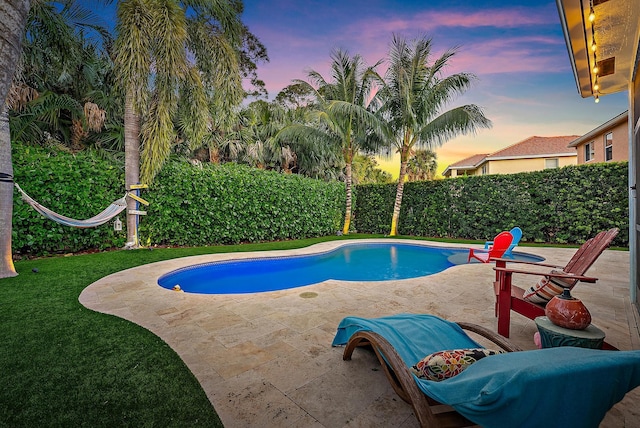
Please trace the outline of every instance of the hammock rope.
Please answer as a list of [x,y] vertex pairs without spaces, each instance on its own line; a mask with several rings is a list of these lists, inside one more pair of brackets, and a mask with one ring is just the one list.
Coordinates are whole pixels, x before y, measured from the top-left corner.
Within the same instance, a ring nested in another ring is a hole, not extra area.
[[96,227],[109,221],[116,216],[126,208],[126,200],[127,194],[123,197],[113,202],[103,211],[95,216],[88,219],[82,220],[73,219],[54,212],[40,204],[23,191],[17,183],[13,183],[21,194],[23,200],[45,217],[56,222],[67,226],[79,228],[87,228]]

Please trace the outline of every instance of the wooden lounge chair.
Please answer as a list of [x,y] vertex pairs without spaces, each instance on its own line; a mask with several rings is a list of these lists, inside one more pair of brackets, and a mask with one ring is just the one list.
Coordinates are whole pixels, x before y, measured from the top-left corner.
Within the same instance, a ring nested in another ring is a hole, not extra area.
[[[424,357],[437,351],[483,347],[461,329],[476,333],[492,342],[493,349],[519,351],[518,347],[496,334],[480,326],[466,323],[454,323],[431,315],[400,314],[392,316],[372,319],[355,317],[344,318],[338,327],[332,346],[344,346],[343,360],[350,360],[355,349],[366,345],[372,348],[395,392],[412,407],[421,427],[467,427],[472,426],[495,427],[513,426],[525,427],[560,426],[566,427],[597,427],[609,409],[629,391],[640,385],[640,351],[624,351],[616,352],[570,347],[549,348],[538,350],[505,353],[482,358],[458,374],[438,382],[417,377],[409,368]],[[570,412],[561,404],[564,399],[579,400],[580,412]]]
[[[545,315],[545,305],[531,302],[524,299],[524,290],[512,284],[513,273],[558,278],[572,286],[579,281],[595,283],[598,279],[583,276],[602,253],[611,243],[618,233],[619,229],[613,228],[609,230],[601,232],[583,244],[564,267],[547,264],[512,260],[501,258],[496,260],[496,279],[494,286],[496,297],[495,313],[498,318],[498,333],[509,338],[510,320],[510,311],[514,311],[530,319]],[[539,270],[535,271],[515,269],[507,267],[507,263],[516,263],[541,268],[561,269],[562,272],[553,273]],[[605,343],[606,348],[611,346]]]
[[[343,360],[350,361],[355,348],[369,346],[373,349],[392,387],[399,397],[412,406],[415,414],[422,427],[478,427],[480,426],[470,421],[449,406],[440,403],[422,392],[418,387],[409,369],[393,346],[380,334],[370,331],[359,331],[352,336],[345,347],[343,354]],[[465,330],[476,333],[492,342],[501,349],[509,352],[522,350],[520,348],[490,330],[475,324],[458,322],[458,326]]]
[[470,248],[468,256],[468,263],[472,259],[476,259],[484,263],[488,263],[494,259],[502,257],[513,241],[513,236],[509,231],[499,233],[494,239],[493,244],[488,250],[482,250]]

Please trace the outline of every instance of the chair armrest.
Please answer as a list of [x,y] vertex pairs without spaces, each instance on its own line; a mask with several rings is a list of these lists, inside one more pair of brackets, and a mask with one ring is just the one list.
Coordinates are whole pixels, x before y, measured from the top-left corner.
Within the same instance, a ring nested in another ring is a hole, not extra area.
[[531,265],[536,266],[555,268],[559,269],[563,269],[564,267],[565,266],[561,266],[543,263],[535,262],[531,262],[506,258],[493,258],[492,260],[503,262],[514,263]]
[[456,322],[463,330],[467,330],[475,333],[487,339],[500,347],[504,350],[510,352],[518,351],[522,351],[522,349],[516,345],[505,338],[486,328],[479,325],[465,322]]
[[597,282],[598,278],[591,277],[587,277],[582,275],[577,275],[565,273],[538,272],[527,271],[510,269],[506,268],[498,267],[494,267],[493,269],[498,272],[508,272],[513,273],[533,275],[540,276],[546,276],[550,277],[568,279],[591,283]]

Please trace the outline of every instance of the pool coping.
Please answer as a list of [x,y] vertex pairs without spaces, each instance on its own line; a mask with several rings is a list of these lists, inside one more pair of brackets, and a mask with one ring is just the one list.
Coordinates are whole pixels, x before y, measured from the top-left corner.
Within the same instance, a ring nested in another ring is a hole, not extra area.
[[[377,364],[365,353],[359,351],[352,362],[342,362],[341,349],[329,346],[338,323],[344,316],[381,316],[399,312],[432,313],[449,319],[475,322],[495,330],[492,281],[493,271],[490,266],[477,263],[456,266],[428,277],[367,283],[333,280],[287,290],[231,295],[213,295],[177,292],[163,288],[156,283],[159,276],[178,267],[205,262],[270,256],[304,255],[345,245],[354,241],[342,240],[321,243],[299,249],[262,252],[227,253],[185,257],[141,266],[112,274],[88,286],[79,296],[80,303],[91,309],[118,316],[141,325],[160,337],[176,351],[199,381],[226,427],[265,426],[372,426],[379,425],[416,426],[410,408],[396,396],[381,372],[371,371]],[[628,289],[628,254],[607,250],[589,273],[601,278],[602,287],[581,287],[579,295],[591,310],[594,320],[621,349],[631,349]],[[515,315],[512,319],[512,340],[525,349],[532,349],[535,323]],[[576,250],[527,246],[526,252],[545,257],[549,263],[564,264]],[[611,410],[603,426],[621,426],[619,421],[635,417],[633,406],[622,403]],[[468,245],[401,239],[372,239],[355,241],[412,243],[437,247],[468,248]],[[318,297],[302,298],[303,293],[313,293]]]

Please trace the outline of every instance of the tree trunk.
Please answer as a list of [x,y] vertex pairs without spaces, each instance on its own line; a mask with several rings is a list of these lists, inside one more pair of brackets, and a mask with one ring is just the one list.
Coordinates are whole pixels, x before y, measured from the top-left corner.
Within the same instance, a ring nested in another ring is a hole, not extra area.
[[[30,4],[30,0],[2,0],[0,6],[0,64],[0,172],[12,178],[13,172],[11,154],[11,142],[6,101],[22,48],[22,42]],[[0,278],[11,277],[17,275],[12,259],[11,238],[12,232],[13,186],[11,181],[0,181]]]
[[[128,91],[125,102],[124,128],[125,138],[125,185],[127,190],[131,190],[131,185],[139,184],[140,166],[140,116],[135,112],[132,95]],[[126,218],[127,238],[126,248],[139,248],[139,238],[137,235],[137,216],[133,215],[127,214]],[[136,201],[131,198],[127,198],[127,211],[136,209]]]
[[0,4],[0,38],[0,110],[4,111],[5,105],[5,101],[9,92],[21,51],[25,27],[30,6],[30,0],[2,0]]
[[346,235],[349,233],[350,224],[351,220],[352,200],[352,163],[348,162],[346,165],[345,170],[346,197],[346,205],[344,225],[343,230],[343,234]]
[[401,166],[397,185],[397,189],[392,220],[391,229],[389,236],[397,236],[397,229],[403,194],[403,190],[404,186],[407,167],[408,162],[405,160],[401,162]]
[[219,164],[220,162],[220,156],[218,148],[213,145],[213,142],[212,144],[208,146],[209,155],[209,159],[210,163],[215,164]]
[[[10,181],[13,176],[10,136],[8,114],[5,107],[0,114],[0,173],[4,173],[0,178],[0,278],[11,277],[17,275],[12,258],[12,222],[13,200],[13,183]],[[6,177],[4,182],[1,177]]]

